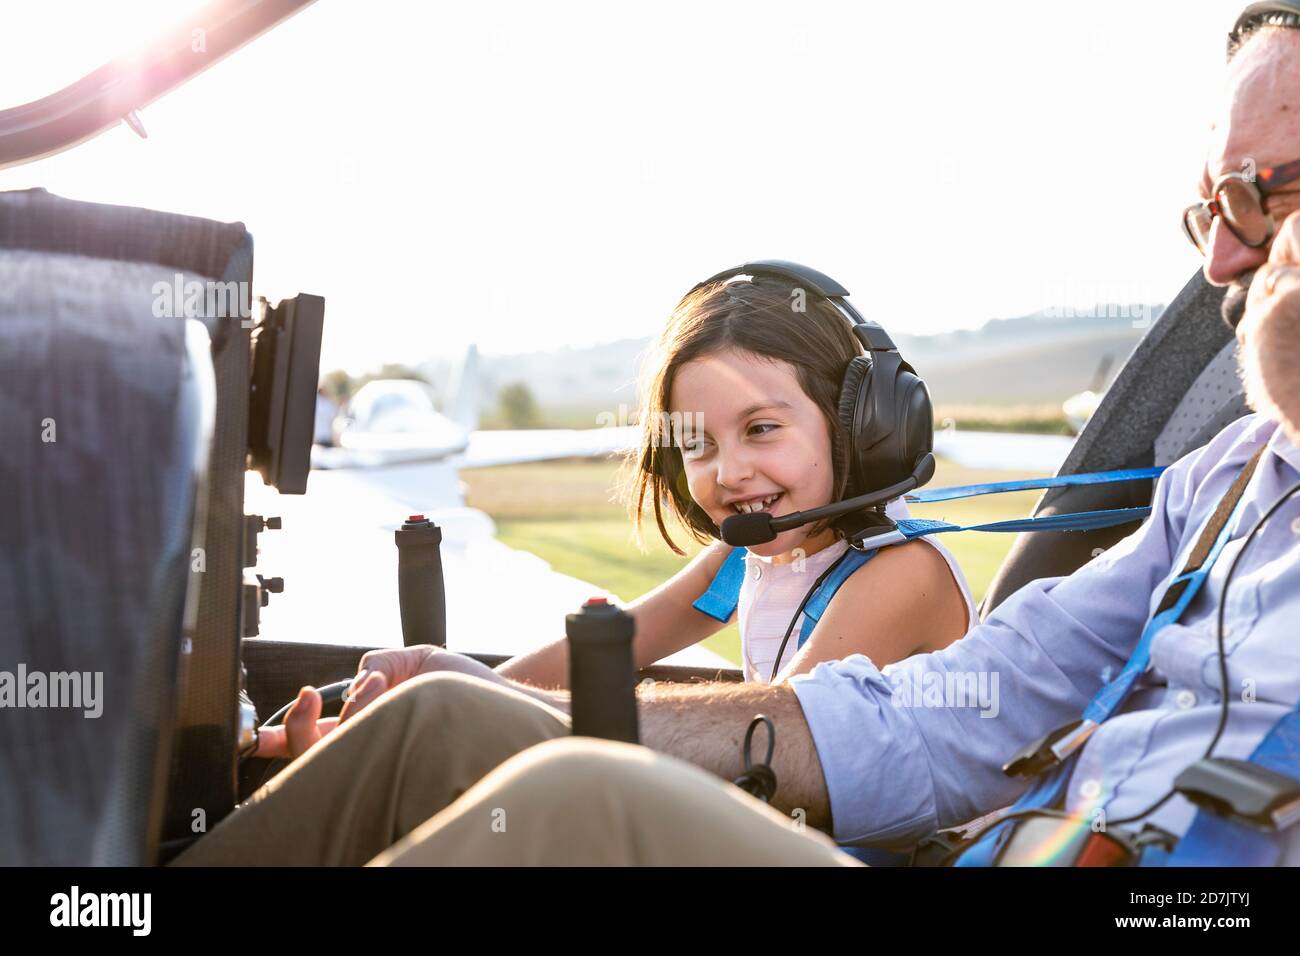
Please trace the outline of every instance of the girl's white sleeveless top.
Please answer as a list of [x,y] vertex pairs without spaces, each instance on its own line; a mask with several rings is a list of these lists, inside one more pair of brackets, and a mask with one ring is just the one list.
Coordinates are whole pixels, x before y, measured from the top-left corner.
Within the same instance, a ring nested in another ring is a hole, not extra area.
[[[747,551],[745,557],[746,575],[740,591],[737,618],[741,636],[742,664],[745,681],[766,682],[770,679],[776,654],[792,616],[812,584],[825,569],[847,550],[848,544],[840,540],[797,563],[773,564],[771,560]],[[967,609],[967,629],[978,623],[978,614],[962,570],[951,553],[932,536],[921,539],[938,550],[948,564],[961,590]],[[800,614],[782,655],[781,668],[786,667],[796,654],[804,616]],[[897,520],[911,516],[906,505],[900,498],[887,507],[887,514]]]

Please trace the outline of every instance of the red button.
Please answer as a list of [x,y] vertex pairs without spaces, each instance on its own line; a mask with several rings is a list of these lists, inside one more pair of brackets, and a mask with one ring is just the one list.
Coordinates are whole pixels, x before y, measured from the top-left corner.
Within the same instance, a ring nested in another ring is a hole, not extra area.
[[426,520],[424,514],[410,515],[407,520],[409,522],[417,522]]
[[608,599],[604,597],[590,597],[585,604],[589,605],[608,605]]

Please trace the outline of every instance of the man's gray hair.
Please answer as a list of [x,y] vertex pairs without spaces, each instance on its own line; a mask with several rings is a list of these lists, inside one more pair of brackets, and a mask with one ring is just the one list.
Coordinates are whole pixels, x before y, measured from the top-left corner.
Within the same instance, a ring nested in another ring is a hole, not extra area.
[[1227,40],[1227,57],[1230,62],[1251,38],[1266,32],[1275,32],[1282,29],[1300,29],[1300,0],[1267,0],[1250,4],[1240,15]]

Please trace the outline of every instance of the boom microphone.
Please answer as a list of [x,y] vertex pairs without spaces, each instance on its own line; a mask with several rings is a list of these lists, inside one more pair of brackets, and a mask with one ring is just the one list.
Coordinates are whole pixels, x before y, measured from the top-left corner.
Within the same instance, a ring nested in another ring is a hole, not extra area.
[[832,504],[775,518],[767,512],[732,515],[722,522],[720,532],[723,542],[736,547],[749,547],[774,540],[779,533],[820,520],[834,518],[865,508],[886,503],[930,481],[935,471],[935,461],[932,453],[925,453],[918,461],[911,476],[902,482],[885,489],[858,496]]

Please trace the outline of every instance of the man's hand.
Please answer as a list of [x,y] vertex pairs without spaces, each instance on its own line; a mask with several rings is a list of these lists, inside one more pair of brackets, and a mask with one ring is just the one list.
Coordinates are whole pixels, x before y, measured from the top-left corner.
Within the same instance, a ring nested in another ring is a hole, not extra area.
[[1270,251],[1269,261],[1259,269],[1250,289],[1245,314],[1237,330],[1248,399],[1256,409],[1279,421],[1293,441],[1300,442],[1300,377],[1296,371],[1300,366],[1300,211],[1288,217],[1279,230]]
[[1238,329],[1238,337],[1244,344],[1252,329],[1256,329],[1281,308],[1295,309],[1300,303],[1300,211],[1290,215],[1281,225],[1271,247],[1268,262],[1258,270],[1249,293],[1246,312]]
[[367,652],[362,658],[348,698],[338,718],[321,718],[322,700],[315,688],[304,686],[286,716],[284,725],[261,729],[255,756],[265,758],[295,758],[304,753],[348,719],[367,707],[389,690],[419,675],[441,671],[459,672],[522,690],[486,666],[471,658],[429,645],[419,645],[407,648],[381,649]]

